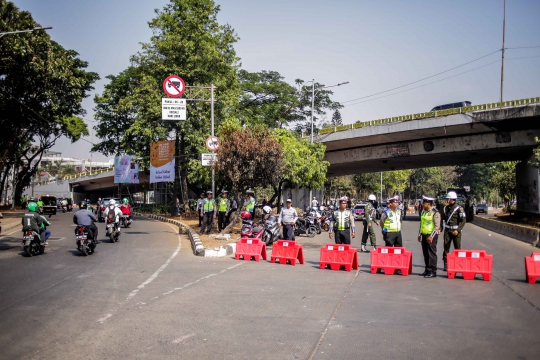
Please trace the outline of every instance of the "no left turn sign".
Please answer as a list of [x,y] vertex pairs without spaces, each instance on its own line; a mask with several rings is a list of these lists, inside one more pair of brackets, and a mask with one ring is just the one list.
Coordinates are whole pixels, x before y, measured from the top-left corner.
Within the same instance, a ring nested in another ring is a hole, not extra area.
[[217,150],[219,147],[219,141],[217,137],[215,136],[211,136],[207,138],[206,142],[206,146],[209,150],[213,152]]
[[185,92],[186,88],[184,80],[180,77],[176,75],[171,75],[164,80],[163,85],[163,89],[165,93],[169,96],[174,98],[179,97]]

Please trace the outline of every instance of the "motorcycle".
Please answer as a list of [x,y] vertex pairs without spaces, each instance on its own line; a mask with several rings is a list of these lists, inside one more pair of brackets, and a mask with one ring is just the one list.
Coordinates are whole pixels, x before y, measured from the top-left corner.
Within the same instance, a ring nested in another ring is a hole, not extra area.
[[330,220],[327,215],[323,215],[319,220],[321,226],[324,231],[327,232],[329,231],[330,221]]
[[67,210],[68,212],[68,208],[67,205],[62,205],[61,208],[61,209],[64,214]]
[[314,225],[310,223],[308,219],[303,219],[299,218],[296,223],[296,225],[294,229],[294,235],[297,236],[304,234],[311,238],[315,236],[317,230]]
[[97,219],[98,217],[98,222],[105,222],[105,217],[104,213],[105,211],[105,207],[103,205],[99,205],[98,210]]
[[131,224],[132,223],[131,216],[126,214],[124,214],[120,220],[122,224],[125,228],[128,228]]
[[44,254],[45,250],[45,246],[41,244],[41,239],[40,234],[32,230],[26,230],[23,234],[23,238],[22,243],[24,252],[30,257],[40,254]]
[[321,223],[319,222],[319,218],[314,215],[308,214],[310,215],[305,216],[305,219],[309,222],[311,226],[315,227],[316,231],[317,234],[321,234],[322,230]]
[[244,219],[242,223],[241,236],[242,238],[246,237],[251,238],[261,238],[264,229],[261,225],[257,224],[252,220]]
[[96,242],[92,235],[89,239],[89,230],[84,226],[78,226],[76,234],[76,241],[78,249],[85,257],[89,254],[93,254],[95,252]]
[[119,223],[116,222],[112,219],[107,219],[106,232],[107,237],[109,237],[111,241],[111,243],[118,242],[119,240],[120,232]]
[[262,238],[266,245],[269,245],[281,238],[281,236],[279,226],[276,217],[271,215],[268,218],[264,223],[264,233]]

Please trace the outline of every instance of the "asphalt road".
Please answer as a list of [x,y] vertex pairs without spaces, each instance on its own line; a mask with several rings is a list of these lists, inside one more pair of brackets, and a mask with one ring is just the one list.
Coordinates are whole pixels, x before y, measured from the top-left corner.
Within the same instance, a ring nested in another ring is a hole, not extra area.
[[[306,264],[297,266],[272,264],[268,261],[254,262],[235,261],[230,257],[217,259],[194,257],[186,238],[179,236],[172,225],[138,218],[130,229],[123,229],[120,243],[101,242],[92,256],[84,257],[76,251],[71,215],[59,213],[53,220],[51,244],[45,255],[28,258],[21,251],[18,232],[0,237],[0,359],[105,359],[128,358],[161,359],[345,359],[374,358],[427,359],[436,358],[459,359],[537,359],[540,352],[540,284],[526,284],[523,257],[536,250],[529,245],[488,231],[473,225],[466,225],[463,242],[465,248],[484,249],[495,257],[492,281],[448,279],[441,270],[437,279],[426,279],[416,275],[424,271],[420,245],[416,240],[418,225],[417,218],[404,222],[405,246],[413,251],[413,274],[408,276],[375,274],[369,273],[369,254],[360,254],[361,270],[349,272],[318,269],[319,248],[329,240],[326,233],[311,239],[301,237],[297,240],[304,245]],[[352,243],[359,246],[360,241],[357,237]],[[383,242],[378,232],[378,244]],[[442,239],[438,250],[442,254]]]

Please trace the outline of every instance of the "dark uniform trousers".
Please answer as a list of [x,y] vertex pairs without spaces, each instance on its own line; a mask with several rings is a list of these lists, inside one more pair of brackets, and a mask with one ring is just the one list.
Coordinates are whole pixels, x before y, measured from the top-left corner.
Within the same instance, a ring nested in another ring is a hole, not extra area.
[[448,252],[449,254],[452,243],[453,243],[455,249],[461,249],[461,236],[462,234],[460,230],[457,235],[453,235],[452,232],[456,230],[445,230],[444,233],[444,245],[443,260],[446,264],[447,260],[447,254]]
[[365,220],[363,221],[364,227],[364,228],[361,241],[362,245],[366,245],[367,243],[368,235],[370,239],[370,241],[372,246],[376,246],[376,236],[373,228],[373,224],[372,222],[372,226],[368,226],[368,222]]
[[401,231],[397,231],[399,232],[383,232],[383,240],[385,241],[385,245],[387,246],[394,247],[403,247]]
[[425,266],[425,270],[432,273],[436,273],[437,269],[437,250],[438,234],[435,234],[431,243],[429,243],[427,239],[430,237],[430,234],[425,235],[423,233],[421,236],[421,242],[422,250],[424,258]]
[[203,214],[204,216],[203,211],[204,210],[200,209],[198,210],[199,218],[199,225],[197,226],[201,227],[202,226],[203,216],[200,215]]
[[294,237],[294,231],[293,224],[284,224],[283,227],[283,236],[284,240],[295,240]]
[[218,231],[220,231],[220,232],[226,227],[227,219],[227,212],[220,212],[222,211],[218,212]]
[[351,244],[350,231],[350,229],[347,229],[343,230],[336,230],[335,233],[335,243],[338,244]]
[[207,211],[209,212],[205,212],[203,216],[203,221],[201,230],[201,234],[203,234],[205,231],[206,229],[208,235],[212,229],[213,225],[214,213],[214,211]]

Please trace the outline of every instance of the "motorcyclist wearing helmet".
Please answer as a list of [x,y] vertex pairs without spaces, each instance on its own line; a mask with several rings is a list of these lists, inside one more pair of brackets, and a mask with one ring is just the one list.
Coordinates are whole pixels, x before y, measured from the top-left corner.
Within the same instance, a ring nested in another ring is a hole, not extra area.
[[270,216],[272,209],[273,208],[269,205],[264,205],[262,209],[263,210],[263,214],[262,221],[261,221],[264,225],[264,223]]
[[129,200],[126,198],[125,197],[122,201],[122,206],[121,204],[120,209],[123,215],[128,215],[129,217],[129,222],[133,221],[132,220],[131,218],[132,216],[131,205],[130,207]]
[[379,225],[376,219],[376,197],[373,193],[368,196],[368,201],[365,206],[363,223],[364,227],[362,236],[361,247],[361,252],[371,252],[366,249],[368,235],[371,243],[373,250],[376,250],[376,237],[374,229],[373,224]]
[[[116,206],[116,203],[114,199],[109,200],[109,204],[105,210],[104,213],[105,218],[109,218],[113,219],[114,223],[118,224],[119,220],[122,215],[122,211]],[[120,233],[120,228],[118,225],[118,230]]]
[[452,243],[453,243],[455,249],[461,249],[461,238],[462,230],[466,222],[466,215],[463,207],[459,206],[456,201],[457,199],[457,194],[453,191],[448,191],[446,198],[448,201],[448,205],[444,207],[443,215],[444,233],[444,250],[443,255],[444,271],[447,271],[447,254],[450,250]]
[[[98,229],[94,222],[98,222],[98,220],[92,211],[88,210],[86,201],[81,201],[80,205],[80,210],[74,213],[73,219],[73,223],[77,224],[79,226],[85,227],[89,232],[91,237],[97,243],[99,243],[98,238]],[[75,234],[77,234],[77,227],[75,230]]]
[[23,216],[21,221],[22,227],[22,231],[34,231],[40,235],[40,240],[43,245],[48,245],[47,238],[45,238],[45,226],[43,222],[43,218],[37,213],[37,207],[38,207],[36,202],[29,202],[27,206],[28,210]]
[[227,190],[223,190],[221,194],[221,198],[219,200],[217,205],[218,209],[218,232],[220,232],[225,229],[227,221],[227,215],[230,209],[230,201],[228,198],[228,192]]

